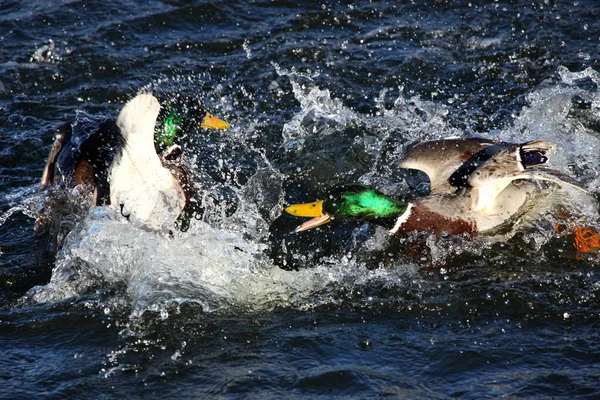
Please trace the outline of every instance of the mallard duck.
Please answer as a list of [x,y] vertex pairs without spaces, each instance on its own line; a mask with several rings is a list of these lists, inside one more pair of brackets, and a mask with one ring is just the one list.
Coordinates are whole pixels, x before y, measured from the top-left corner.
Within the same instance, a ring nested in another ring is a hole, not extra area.
[[322,200],[311,203],[291,205],[284,210],[295,217],[315,217],[296,228],[296,232],[304,231],[324,224],[334,219],[371,220],[387,227],[392,234],[413,231],[429,232],[436,235],[484,232],[497,227],[516,214],[534,191],[542,190],[537,181],[549,181],[585,190],[563,173],[544,167],[555,146],[543,139],[519,144],[500,142],[479,138],[449,139],[419,142],[410,146],[401,162],[400,167],[424,171],[430,179],[430,195],[407,201],[394,199],[375,190],[364,187],[354,187],[338,189]]
[[87,117],[62,125],[57,131],[41,180],[42,188],[47,188],[55,182],[55,170],[59,171],[68,187],[80,184],[90,184],[94,191],[92,201],[94,205],[114,205],[135,224],[152,229],[164,229],[178,217],[190,198],[192,186],[187,183],[187,172],[176,161],[182,150],[177,141],[178,137],[196,123],[203,128],[227,129],[229,125],[224,121],[207,114],[202,104],[183,104],[177,100],[169,103],[162,110],[157,99],[152,94],[140,94],[126,104],[116,120]]

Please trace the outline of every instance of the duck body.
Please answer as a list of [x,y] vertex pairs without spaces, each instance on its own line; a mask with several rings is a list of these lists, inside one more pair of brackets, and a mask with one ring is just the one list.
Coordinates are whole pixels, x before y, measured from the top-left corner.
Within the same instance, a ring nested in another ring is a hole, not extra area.
[[[371,208],[370,213],[349,212],[345,205],[350,197],[360,198],[359,193],[371,190],[364,188],[340,189],[321,202],[292,205],[285,210],[292,215],[316,217],[296,228],[297,232],[313,228],[336,218],[371,220],[385,226],[393,234],[416,231],[432,233],[436,235],[485,232],[500,226],[516,214],[532,195],[542,192],[550,186],[543,182],[553,182],[562,186],[569,185],[582,189],[571,178],[560,172],[544,167],[555,147],[548,142],[540,140],[518,144],[478,138],[463,139],[447,139],[421,142],[411,145],[400,162],[400,167],[424,171],[430,179],[430,195],[407,202],[396,201],[397,209],[394,214],[369,216],[378,212],[377,202],[359,205],[359,208]],[[379,193],[382,202],[390,198]]]
[[473,192],[463,189],[459,194],[437,194],[415,199],[408,203],[407,211],[398,218],[390,229],[390,233],[396,233],[416,231],[432,233],[438,236],[466,233],[484,232],[496,228],[518,213],[520,209],[535,193],[540,191],[540,186],[534,182],[523,181],[516,184],[510,184],[498,195],[494,207],[488,215],[474,210],[472,206],[474,202]]
[[[183,128],[188,129],[198,120],[197,128],[208,128],[227,129],[227,123],[206,113],[201,102],[194,108],[187,108],[188,112],[198,114],[194,116],[177,114],[178,109],[172,103],[163,108],[152,94],[142,93],[133,98],[124,106],[116,120],[88,117],[61,126],[55,133],[55,141],[50,152],[42,177],[41,185],[45,190],[55,182],[55,170],[61,174],[66,188],[88,183],[93,189],[92,205],[110,205],[117,208],[135,225],[153,230],[166,231],[177,220],[193,194],[192,187],[189,183],[187,171],[179,160],[182,150],[177,140]],[[47,220],[48,211],[42,209],[43,219]]]

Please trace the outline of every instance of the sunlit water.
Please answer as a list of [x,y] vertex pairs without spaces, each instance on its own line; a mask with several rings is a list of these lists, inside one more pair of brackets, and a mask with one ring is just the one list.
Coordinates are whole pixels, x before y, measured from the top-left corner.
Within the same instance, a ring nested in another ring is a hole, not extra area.
[[[0,341],[4,350],[0,363],[0,398],[51,398],[358,397],[442,398],[453,397],[598,397],[600,388],[598,255],[576,253],[569,230],[557,234],[557,201],[569,214],[569,223],[599,228],[597,193],[600,189],[600,110],[597,19],[600,9],[592,2],[556,4],[540,1],[524,7],[495,2],[478,5],[460,2],[413,5],[394,3],[292,6],[288,4],[233,2],[225,4],[161,2],[90,5],[85,2],[3,4],[0,79],[0,190]],[[184,232],[165,234],[136,229],[111,207],[89,207],[89,200],[74,190],[60,197],[65,213],[55,247],[33,234],[33,224],[40,207],[57,192],[39,190],[39,180],[55,126],[83,112],[114,117],[125,101],[141,90],[204,97],[209,108],[233,124],[226,134],[203,133],[189,138],[186,156],[204,200],[205,213]],[[551,166],[574,177],[592,193],[554,189],[507,226],[486,235],[437,238],[420,234],[397,240],[372,224],[332,223],[319,230],[293,234],[299,220],[281,214],[286,203],[313,200],[334,186],[359,182],[398,196],[428,190],[421,175],[395,167],[404,147],[416,140],[476,136],[511,141],[546,139],[558,145]]]

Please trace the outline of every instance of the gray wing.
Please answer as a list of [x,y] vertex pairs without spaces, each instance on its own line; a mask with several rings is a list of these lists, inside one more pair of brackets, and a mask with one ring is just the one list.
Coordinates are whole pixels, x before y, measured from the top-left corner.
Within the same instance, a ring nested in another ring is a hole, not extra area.
[[547,160],[546,154],[554,150],[554,146],[549,142],[542,140],[538,140],[521,144],[510,145],[493,156],[471,174],[468,181],[474,193],[475,204],[472,209],[484,213],[489,213],[495,208],[498,195],[513,181],[521,179],[550,181],[563,186],[567,185],[583,191],[588,192],[573,179],[564,173],[547,168],[541,167]]
[[428,175],[430,182],[430,190],[432,194],[450,194],[455,192],[457,188],[451,185],[449,181],[450,176],[464,163],[480,151],[497,143],[490,140],[479,138],[471,138],[467,139],[448,139],[419,142],[409,146],[402,160],[400,161],[399,166],[404,168],[421,170]]

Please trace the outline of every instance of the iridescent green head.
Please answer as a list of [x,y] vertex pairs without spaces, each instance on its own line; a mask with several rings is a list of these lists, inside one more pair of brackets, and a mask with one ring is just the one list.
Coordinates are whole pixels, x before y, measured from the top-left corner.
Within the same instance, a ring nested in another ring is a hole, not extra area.
[[376,190],[364,187],[351,187],[338,189],[324,200],[311,203],[299,204],[295,204],[287,207],[285,211],[294,216],[307,217],[315,217],[297,228],[295,232],[311,229],[326,223],[335,218],[346,220],[381,220],[396,217],[404,213],[407,207],[405,203],[391,198]]
[[158,118],[155,130],[155,147],[158,153],[160,153],[177,143],[179,138],[183,135],[198,128],[207,129],[215,129],[224,130],[229,128],[229,124],[222,120],[207,113],[202,102],[192,100],[184,101],[178,98],[174,98],[164,103]]
[[182,118],[180,114],[172,104],[169,104],[165,107],[166,111],[166,116],[162,122],[156,125],[155,140],[155,144],[157,148],[163,150],[173,145],[177,136],[181,129]]

